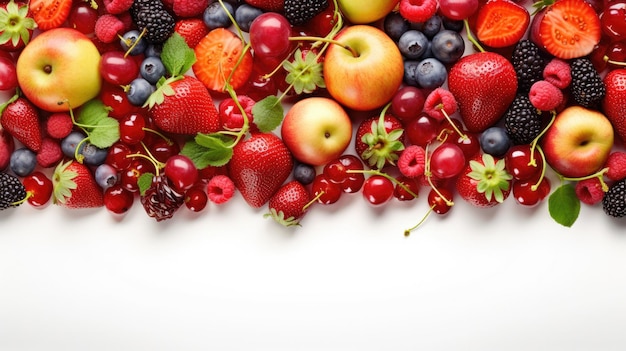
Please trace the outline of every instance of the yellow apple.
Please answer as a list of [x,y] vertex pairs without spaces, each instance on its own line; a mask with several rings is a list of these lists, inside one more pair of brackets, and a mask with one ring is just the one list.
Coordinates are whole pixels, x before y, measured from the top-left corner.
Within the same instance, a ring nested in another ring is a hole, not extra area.
[[345,18],[352,24],[367,24],[382,19],[394,9],[399,2],[399,0],[370,0],[366,1],[360,0],[338,0],[337,2],[340,9]]
[[343,28],[334,39],[342,45],[334,44],[329,47],[325,56],[323,72],[324,78],[328,92],[333,98],[346,107],[358,111],[367,111],[379,108],[391,100],[403,82],[404,74],[404,67],[403,58],[395,42],[386,35],[382,30],[370,25],[354,25]]
[[45,31],[38,35],[24,48],[17,61],[17,76],[20,89],[28,99],[41,109],[52,112],[67,111],[70,107],[75,108],[97,96],[101,87],[101,78],[99,67],[101,56],[97,48],[89,38],[77,30],[70,28],[61,27]]

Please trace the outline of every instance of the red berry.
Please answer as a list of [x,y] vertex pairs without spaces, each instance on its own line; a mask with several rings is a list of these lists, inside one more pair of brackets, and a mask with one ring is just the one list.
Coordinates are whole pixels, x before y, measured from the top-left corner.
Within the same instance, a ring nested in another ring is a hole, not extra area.
[[228,176],[224,175],[216,175],[210,179],[207,185],[207,191],[209,200],[217,204],[222,204],[230,200],[234,196],[235,190],[235,186],[232,180]]
[[393,197],[395,188],[393,182],[385,176],[375,174],[366,179],[363,188],[362,193],[364,197],[370,204],[375,206],[379,206],[389,201]]
[[132,206],[134,201],[134,197],[133,193],[129,191],[121,184],[116,184],[104,190],[104,204],[106,209],[110,212],[114,214],[123,214],[127,212]]
[[322,204],[331,204],[337,202],[342,195],[343,191],[339,184],[330,181],[324,173],[321,173],[316,176],[311,185],[313,197],[316,197],[318,202]]
[[194,163],[189,157],[182,155],[176,155],[169,158],[166,162],[164,168],[165,175],[176,189],[183,191],[190,189],[196,182],[198,178],[198,171]]
[[53,189],[53,184],[50,178],[40,171],[34,171],[23,179],[23,184],[27,194],[27,202],[34,207],[43,207],[48,203],[52,195]]

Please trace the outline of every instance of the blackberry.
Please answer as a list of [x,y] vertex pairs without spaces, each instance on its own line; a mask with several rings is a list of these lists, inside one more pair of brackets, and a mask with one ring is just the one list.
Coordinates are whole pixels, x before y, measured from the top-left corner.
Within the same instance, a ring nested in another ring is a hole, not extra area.
[[570,85],[571,91],[571,95],[575,102],[584,107],[589,108],[597,108],[604,97],[606,93],[606,88],[602,79],[602,78],[589,58],[584,57],[575,59],[570,63],[572,80]]
[[162,221],[173,217],[174,213],[181,207],[184,202],[184,194],[181,194],[174,190],[166,177],[162,175],[153,177],[151,185],[140,198],[140,200],[148,216],[155,218],[158,221]]
[[609,189],[604,195],[602,202],[603,210],[607,215],[614,217],[622,217],[626,216],[626,178],[613,184]]
[[10,174],[4,172],[0,172],[0,210],[6,209],[10,207],[17,207],[22,203],[18,202],[22,200],[26,197],[26,192],[24,187],[18,178]]
[[543,70],[547,62],[547,60],[538,46],[528,39],[525,39],[518,42],[514,48],[511,58],[511,61],[517,75],[518,85],[518,91],[524,93],[529,92],[532,84],[539,80],[543,79]]
[[530,101],[527,93],[518,93],[510,106],[504,116],[504,123],[506,131],[513,143],[518,145],[523,144],[527,144],[531,142],[541,133],[542,129],[543,120],[541,112],[534,107]]
[[284,0],[284,11],[286,19],[293,25],[301,25],[306,23],[318,14],[325,10],[329,6],[328,0]]
[[147,31],[144,35],[148,42],[154,44],[162,43],[173,33],[175,25],[175,18],[169,13],[161,0],[134,0],[129,10],[132,20],[140,31]]

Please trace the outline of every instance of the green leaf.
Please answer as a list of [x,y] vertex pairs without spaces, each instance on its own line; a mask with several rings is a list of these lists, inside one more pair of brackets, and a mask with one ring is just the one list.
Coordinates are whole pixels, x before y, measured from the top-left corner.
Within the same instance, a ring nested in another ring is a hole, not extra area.
[[210,135],[198,134],[195,139],[186,142],[179,153],[190,158],[198,169],[202,169],[208,166],[213,166],[217,167],[225,165],[231,159],[233,152],[230,146],[233,142],[232,139],[226,140],[216,135]]
[[81,106],[76,118],[76,122],[83,125],[94,126],[98,124],[100,120],[108,117],[109,109],[101,100],[97,99],[92,99]]
[[87,135],[87,139],[94,145],[100,148],[106,148],[114,144],[119,138],[119,124],[118,120],[108,116],[110,108],[104,104],[100,99],[92,99],[81,106],[75,121],[77,125],[83,129]]
[[120,138],[119,127],[119,123],[116,119],[109,117],[100,120],[98,123],[91,131],[88,138],[91,143],[96,146],[100,148],[105,148],[109,147],[115,143]]
[[284,117],[284,110],[277,96],[271,95],[253,104],[252,112],[254,117],[254,122],[261,132],[271,132],[280,125]]
[[558,223],[567,227],[571,227],[577,219],[580,212],[580,201],[576,195],[574,186],[569,183],[566,183],[557,188],[550,196],[548,200],[549,212],[552,218]]
[[168,72],[171,76],[177,76],[185,74],[192,66],[196,61],[195,51],[189,47],[183,37],[175,31],[167,40],[164,44],[162,49],[161,56],[162,61]]
[[154,174],[147,172],[149,173],[145,173],[141,174],[137,181],[138,186],[140,195],[144,195],[147,189],[151,186],[153,177],[154,177]]

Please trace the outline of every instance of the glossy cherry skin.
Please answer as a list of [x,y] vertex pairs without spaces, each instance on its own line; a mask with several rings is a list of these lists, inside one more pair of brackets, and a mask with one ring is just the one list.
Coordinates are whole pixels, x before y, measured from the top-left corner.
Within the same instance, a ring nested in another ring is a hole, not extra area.
[[365,177],[363,173],[351,173],[348,171],[360,171],[364,170],[364,165],[361,159],[355,155],[345,154],[325,165],[322,172],[326,175],[329,180],[334,183],[339,184],[343,191],[347,193],[353,193],[360,190],[365,180]]
[[185,200],[184,200],[186,207],[190,210],[194,212],[199,212],[203,210],[206,206],[208,202],[208,197],[207,193],[203,189],[203,187],[198,186],[194,186],[185,192]]
[[123,214],[127,212],[132,207],[134,200],[134,194],[126,189],[122,184],[116,184],[104,190],[104,204],[106,209],[110,212],[116,214]]
[[443,143],[435,149],[430,157],[430,168],[433,175],[440,179],[449,179],[454,177],[461,173],[465,166],[466,160],[464,153],[458,145],[451,143]]
[[371,205],[375,206],[379,206],[384,204],[388,202],[393,196],[395,188],[393,182],[389,179],[381,175],[376,175],[371,176],[367,178],[363,186],[362,193],[364,197]]
[[126,56],[123,51],[108,51],[103,54],[102,55],[100,63],[100,74],[105,81],[116,85],[126,85],[139,76],[139,67],[135,59],[130,56]]
[[[538,151],[532,152],[530,145],[525,144],[523,145],[513,145],[505,156],[505,169],[512,175],[514,179],[521,180],[526,180],[536,176],[536,175],[542,171],[543,167],[543,161]],[[531,164],[531,157],[534,157],[534,164]]]
[[145,135],[145,129],[146,124],[144,116],[138,113],[131,113],[123,117],[119,124],[120,140],[130,145],[134,145],[140,143],[144,139]]
[[538,179],[536,177],[528,180],[515,180],[512,184],[512,195],[518,204],[528,207],[533,207],[539,204],[550,193],[551,187],[550,182],[547,178],[543,178],[539,184],[536,190],[533,190],[533,186],[537,184]]
[[53,192],[53,184],[50,178],[40,171],[35,171],[23,179],[23,184],[28,195],[27,202],[34,207],[42,207],[48,204]]
[[[413,195],[419,196],[420,185],[416,178],[411,178],[404,176],[399,176],[395,185],[394,194],[393,194],[395,198],[401,201],[409,201],[417,198]],[[408,191],[402,186],[399,184],[403,185],[411,191]]]
[[183,155],[174,155],[167,160],[164,167],[165,174],[175,188],[184,191],[189,189],[195,184],[198,179],[198,171],[192,160],[188,157]]
[[322,204],[331,204],[337,202],[341,196],[343,192],[342,188],[336,183],[330,181],[324,173],[319,173],[314,179],[311,185],[313,197],[316,197],[318,202]]
[[434,213],[439,214],[444,214],[448,212],[453,207],[448,204],[448,201],[453,201],[453,193],[449,190],[445,188],[438,188],[439,193],[433,189],[430,190],[427,199],[429,205]]

